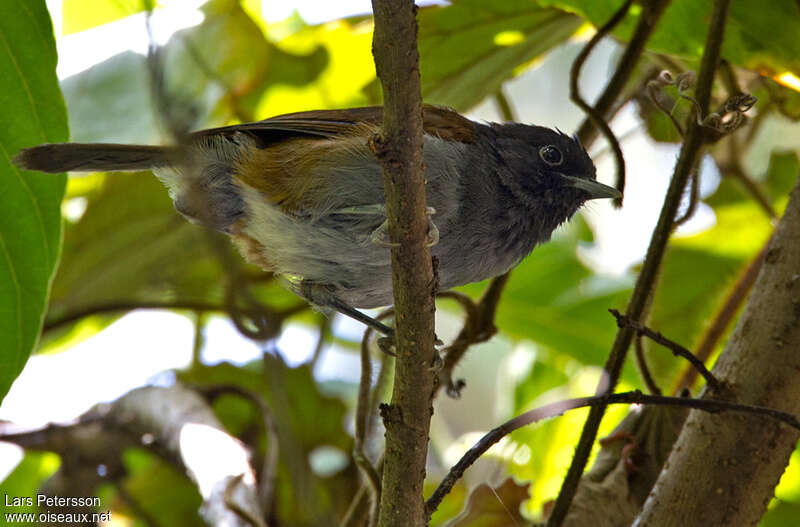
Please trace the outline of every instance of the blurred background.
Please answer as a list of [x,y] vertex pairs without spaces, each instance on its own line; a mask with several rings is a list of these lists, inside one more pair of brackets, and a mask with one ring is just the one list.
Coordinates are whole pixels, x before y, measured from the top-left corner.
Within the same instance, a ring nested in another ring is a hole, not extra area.
[[[282,429],[297,438],[314,481],[314,500],[337,512],[332,481],[356,481],[350,456],[353,414],[360,373],[359,346],[364,327],[346,318],[317,314],[283,288],[278,280],[244,263],[229,243],[186,222],[175,212],[163,186],[148,174],[93,174],[70,177],[63,206],[64,243],[39,346],[0,406],[0,419],[31,428],[74,419],[98,403],[112,401],[141,385],[225,383],[250,386],[266,362],[285,385],[291,404]],[[372,36],[369,1],[161,0],[150,13],[140,0],[48,0],[58,52],[57,73],[69,116],[70,140],[80,142],[169,143],[175,128],[190,130],[259,119],[294,111],[380,104],[370,47]],[[623,208],[615,209],[607,199],[591,203],[513,271],[496,315],[497,337],[470,349],[454,374],[467,382],[459,400],[441,394],[435,406],[428,476],[433,485],[485,431],[528,409],[556,400],[593,393],[617,327],[607,308],[624,309],[658,215],[682,138],[646,97],[647,82],[665,68],[677,73],[696,68],[704,31],[689,24],[684,2],[675,2],[652,46],[621,99],[611,125],[623,145],[628,175]],[[693,350],[768,238],[797,173],[800,140],[797,67],[787,59],[794,51],[763,40],[738,39],[735,31],[728,36],[738,46],[727,56],[741,86],[761,99],[744,127],[713,146],[699,168],[696,209],[687,194],[683,208],[692,214],[677,230],[650,311],[649,325]],[[575,132],[585,116],[569,100],[569,69],[580,48],[620,2],[553,2],[422,2],[419,16],[423,96],[426,102],[448,105],[479,121],[515,120]],[[446,500],[434,524],[458,513],[472,485],[484,482],[499,484],[510,474],[526,489],[525,513],[534,516],[556,495],[586,413],[575,411],[540,425],[523,428],[493,448]],[[143,521],[132,500],[156,517],[163,514],[153,496],[164,490],[142,484],[164,469],[140,451],[126,461],[126,475],[99,491],[121,526]],[[59,457],[0,443],[0,494],[27,495],[59,468]],[[636,17],[598,46],[584,67],[579,86],[590,102],[603,90]],[[778,525],[800,499],[800,466],[795,454],[764,525]],[[644,352],[661,390],[671,393],[686,367],[669,353],[645,346]],[[239,403],[224,399],[215,408],[232,434],[248,437],[256,417]],[[448,343],[462,327],[463,313],[456,302],[441,300],[437,307],[437,335]],[[615,164],[602,137],[588,146],[602,182],[613,185]],[[374,353],[377,396],[387,399],[391,388],[391,361]],[[190,485],[174,474],[164,478],[186,511],[197,510]],[[158,44],[161,84],[155,88],[146,50]],[[290,519],[303,503],[279,489],[277,498]],[[627,365],[620,390],[642,387],[634,365]],[[605,422],[606,434],[628,410],[615,407]],[[379,453],[382,431],[376,419],[369,452]],[[710,350],[712,356],[724,347],[732,322]],[[679,45],[668,41],[677,25],[687,36]],[[477,299],[486,284],[472,284],[462,290]],[[691,105],[676,98],[676,116],[685,117]],[[196,524],[189,513],[164,525]],[[165,95],[172,104],[166,110],[153,101]]]

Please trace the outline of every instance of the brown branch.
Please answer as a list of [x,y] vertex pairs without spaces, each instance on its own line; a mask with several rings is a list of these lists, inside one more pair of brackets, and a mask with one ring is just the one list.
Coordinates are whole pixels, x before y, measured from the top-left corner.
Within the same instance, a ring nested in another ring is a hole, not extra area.
[[[90,316],[101,315],[108,315],[140,309],[164,309],[193,311],[198,313],[215,312],[229,312],[230,305],[204,301],[182,300],[154,301],[133,301],[120,300],[87,306],[45,321],[42,332],[52,331]],[[308,304],[304,302],[283,310],[274,312],[265,308],[261,309],[238,309],[238,315],[254,319],[259,318],[277,326],[269,326],[270,330],[278,331],[281,323],[287,318],[308,309]],[[245,327],[244,331],[248,333],[253,332]],[[268,317],[262,316],[266,312],[270,313]]]
[[427,501],[426,506],[431,513],[436,510],[443,499],[468,468],[492,446],[512,432],[524,426],[549,418],[556,417],[570,410],[586,407],[596,408],[612,404],[632,404],[661,405],[692,408],[711,413],[733,411],[768,417],[800,430],[800,421],[795,415],[774,409],[713,399],[703,399],[657,395],[648,395],[637,391],[601,395],[563,400],[540,407],[522,414],[491,430],[472,446],[451,469]]
[[138,309],[163,309],[186,310],[194,311],[199,313],[219,311],[225,311],[225,306],[217,303],[202,301],[130,301],[120,300],[87,306],[50,319],[46,320],[43,327],[43,332],[51,331],[67,325],[89,316],[111,314]]
[[[464,304],[467,317],[463,326],[455,340],[442,351],[443,357],[443,364],[439,374],[439,386],[444,386],[448,394],[452,397],[458,397],[465,384],[463,380],[456,380],[452,378],[453,371],[471,345],[487,341],[498,332],[494,322],[497,309],[502,292],[510,277],[510,271],[491,280],[477,305]],[[447,296],[443,294],[439,296]]]
[[615,318],[619,328],[632,328],[637,334],[637,336],[645,336],[657,343],[671,350],[674,355],[682,357],[687,360],[698,373],[703,376],[710,388],[716,392],[720,392],[721,387],[719,382],[705,366],[703,362],[699,359],[686,348],[681,345],[646,326],[627,317],[615,309],[609,309],[609,311]]
[[[644,312],[648,298],[655,283],[686,183],[700,155],[704,140],[705,128],[689,122],[686,137],[682,146],[657,224],[652,236],[644,262],[636,282],[626,313],[632,320],[639,320]],[[606,407],[601,406],[592,407],[586,421],[570,467],[548,522],[549,527],[560,526],[565,517],[592,449]],[[717,69],[730,0],[716,0],[699,73],[696,91],[696,98],[705,114],[709,106],[714,75]],[[631,328],[619,329],[604,368],[606,374],[598,387],[598,394],[612,391],[618,382],[627,352],[635,333]]]
[[[652,491],[656,499],[646,501],[636,525],[696,527],[704,526],[756,525],[763,516],[800,437],[797,430],[744,415],[724,419],[691,411],[669,458],[669,470],[661,473]],[[800,278],[797,265],[800,257],[800,179],[791,194],[784,214],[769,245],[761,270],[735,329],[714,366],[714,375],[723,381],[725,388],[724,398],[800,415],[800,315]]]
[[395,380],[391,404],[383,407],[382,415],[386,429],[386,448],[379,522],[380,527],[426,525],[423,497],[423,490],[432,404],[437,378],[432,368],[436,360],[434,321],[434,272],[427,240],[428,226],[423,157],[422,101],[420,91],[419,57],[417,42],[416,8],[412,0],[373,0],[374,23],[373,48],[377,74],[383,88],[384,100],[382,135],[371,139],[370,146],[382,165],[389,237],[394,246],[391,250],[397,352]]
[[[372,365],[369,350],[369,344],[374,329],[368,326],[363,335],[360,348],[361,370],[356,410],[353,454],[355,462],[363,477],[365,486],[369,491],[372,506],[369,513],[368,526],[372,527],[378,519],[381,491],[381,480],[377,470],[370,461],[366,452],[365,447],[370,427],[370,416],[372,412],[371,399]],[[384,312],[375,319],[380,320],[391,315],[391,312]]]

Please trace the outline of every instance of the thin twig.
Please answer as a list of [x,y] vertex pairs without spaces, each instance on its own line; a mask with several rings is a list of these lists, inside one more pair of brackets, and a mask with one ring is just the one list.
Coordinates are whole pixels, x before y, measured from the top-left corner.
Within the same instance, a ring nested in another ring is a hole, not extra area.
[[641,335],[637,335],[634,340],[634,347],[637,364],[643,381],[649,392],[652,394],[660,395],[662,392],[656,383],[652,375],[646,359],[644,348]]
[[371,411],[370,400],[372,377],[372,366],[369,348],[369,344],[373,331],[373,327],[367,327],[363,335],[360,348],[361,368],[361,375],[359,384],[355,423],[355,433],[353,454],[355,462],[364,478],[363,479],[370,493],[371,505],[368,526],[372,527],[378,519],[381,491],[381,481],[376,469],[370,461],[366,453],[365,446],[369,430],[369,418]]
[[194,311],[194,333],[192,349],[192,368],[196,368],[202,365],[202,353],[205,346],[205,338],[204,331],[206,324],[206,319],[205,314],[201,311]]
[[637,390],[634,391],[563,400],[540,407],[522,414],[491,430],[472,446],[450,470],[426,502],[426,508],[430,514],[436,510],[443,499],[468,468],[492,446],[512,432],[524,426],[549,418],[556,417],[570,410],[586,407],[596,408],[612,404],[634,404],[659,405],[691,408],[711,413],[734,411],[763,416],[782,422],[800,431],[800,421],[795,415],[770,408],[731,402],[722,400],[664,396],[660,395],[648,395]]
[[[636,282],[626,313],[632,319],[639,320],[643,313],[655,282],[673,226],[675,218],[687,180],[701,153],[706,129],[691,123],[688,128],[657,224],[653,232],[645,260]],[[571,464],[548,521],[548,527],[559,527],[565,518],[592,449],[605,409],[603,405],[591,407]],[[698,77],[696,97],[703,110],[707,110],[710,102],[712,85],[718,62],[730,0],[716,0]],[[598,393],[607,393],[614,389],[618,382],[628,349],[635,333],[631,328],[619,329],[604,369],[606,374],[598,387]],[[641,17],[645,18],[648,13],[646,8]]]
[[[619,142],[602,114],[586,102],[581,96],[578,84],[581,69],[586,59],[597,44],[601,40],[624,19],[633,3],[633,0],[627,0],[604,25],[600,27],[581,51],[573,62],[570,71],[570,99],[584,111],[592,122],[606,138],[614,154],[616,169],[616,188],[624,193],[625,183],[625,160]],[[614,201],[617,206],[621,206],[622,197]]]
[[224,312],[226,306],[212,302],[188,300],[150,301],[130,301],[121,300],[87,306],[50,319],[44,322],[43,332],[52,331],[87,317],[98,315],[105,315],[138,309],[160,309],[187,310],[197,312]]
[[711,389],[719,394],[720,388],[720,383],[698,358],[690,351],[681,345],[646,326],[637,322],[622,314],[617,309],[609,309],[609,312],[615,317],[618,327],[622,328],[626,327],[634,329],[639,336],[645,336],[657,343],[671,350],[674,355],[682,357],[688,361],[704,378]]
[[700,171],[699,166],[692,171],[689,182],[690,191],[689,192],[689,202],[683,214],[675,220],[674,225],[676,228],[682,225],[692,218],[696,211],[699,201],[699,193]]
[[340,524],[340,527],[354,527],[362,523],[355,523],[362,518],[358,513],[363,506],[367,493],[367,489],[365,485],[360,485],[346,511]]
[[[640,57],[661,16],[671,0],[653,0],[644,3],[636,27],[620,58],[613,74],[602,94],[598,97],[593,106],[596,113],[604,119],[608,119],[612,113],[620,94],[634,72]],[[597,133],[597,129],[591,118],[586,118],[579,128],[577,134],[582,144],[586,147],[593,143]]]
[[331,333],[332,318],[323,316],[319,326],[319,333],[317,342],[311,358],[308,362],[309,367],[313,372],[320,359],[326,343]]
[[503,275],[493,278],[487,286],[478,304],[473,308],[471,304],[462,302],[468,317],[455,340],[442,351],[443,359],[443,364],[439,374],[440,386],[444,386],[451,397],[458,397],[465,384],[463,380],[453,380],[452,375],[454,369],[471,345],[489,340],[497,331],[494,321],[498,305],[504,289],[510,277],[510,271]]

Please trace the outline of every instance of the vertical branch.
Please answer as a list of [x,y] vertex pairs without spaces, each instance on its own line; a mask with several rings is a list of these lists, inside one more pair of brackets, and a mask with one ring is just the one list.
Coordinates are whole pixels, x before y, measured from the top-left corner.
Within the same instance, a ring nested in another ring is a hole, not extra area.
[[[639,321],[645,309],[662,260],[686,183],[700,155],[705,135],[704,128],[693,119],[689,122],[686,138],[682,146],[658,222],[651,239],[642,269],[638,277],[626,313],[632,320]],[[591,451],[605,409],[603,405],[591,408],[571,465],[548,522],[549,527],[561,525],[566,514]],[[712,16],[696,85],[696,99],[703,116],[708,112],[714,75],[717,70],[730,0],[715,0]],[[597,390],[598,394],[611,393],[617,384],[627,352],[635,333],[631,328],[621,328],[617,334],[610,354],[604,368],[605,376]]]
[[386,429],[386,448],[379,522],[380,527],[426,525],[423,494],[428,439],[436,377],[432,367],[435,360],[434,335],[434,272],[427,241],[428,226],[424,177],[422,111],[417,34],[416,9],[412,0],[373,0],[374,22],[373,52],[384,95],[383,128],[381,137],[372,138],[371,147],[382,164],[389,235],[394,246],[391,250],[396,333],[396,370],[391,404],[382,406],[381,413]]

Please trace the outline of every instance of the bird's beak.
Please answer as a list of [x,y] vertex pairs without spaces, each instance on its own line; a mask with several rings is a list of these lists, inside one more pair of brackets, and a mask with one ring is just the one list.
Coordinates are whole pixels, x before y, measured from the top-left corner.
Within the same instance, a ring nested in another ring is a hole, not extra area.
[[589,199],[610,198],[622,198],[622,193],[615,188],[598,182],[594,180],[560,174],[564,181],[565,186],[571,186],[582,190],[589,194]]

